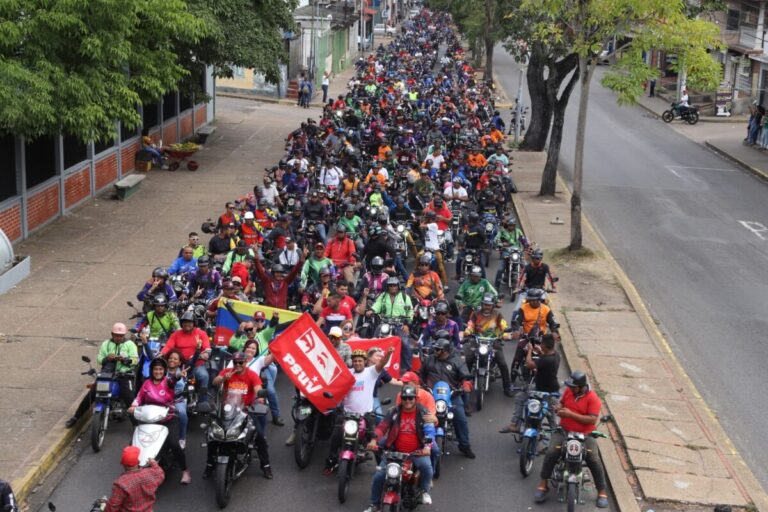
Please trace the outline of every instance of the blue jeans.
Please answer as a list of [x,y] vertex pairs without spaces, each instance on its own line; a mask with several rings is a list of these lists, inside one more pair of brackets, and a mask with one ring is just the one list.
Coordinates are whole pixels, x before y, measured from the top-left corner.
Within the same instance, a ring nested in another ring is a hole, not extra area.
[[197,384],[197,388],[199,395],[198,400],[200,403],[204,402],[208,402],[208,395],[209,375],[205,365],[200,365],[194,367],[193,374],[196,379]]
[[430,456],[433,472],[438,460],[439,460],[441,454],[439,444],[434,440],[432,443]]
[[406,335],[401,332],[400,334],[401,342],[401,356],[400,367],[401,374],[405,372],[410,371],[412,367],[412,361],[413,355],[412,350],[410,344],[410,339],[409,335]]
[[[432,463],[429,456],[413,457],[413,463],[420,473],[420,479],[419,486],[423,492],[428,492],[430,488],[433,476]],[[371,492],[371,504],[379,506],[381,503],[385,479],[386,478],[385,469],[378,469],[373,477]],[[379,467],[386,468],[387,461],[384,456]]]
[[322,224],[323,223],[318,223],[315,227],[320,238],[324,245],[328,245],[326,225]]
[[277,374],[277,370],[276,365],[273,363],[266,367],[262,373],[268,394],[269,406],[273,419],[280,417],[280,412],[278,398],[275,387],[275,385]]
[[405,280],[409,279],[408,278],[408,274],[401,257],[397,255],[394,260],[394,264],[396,269]]
[[464,406],[464,401],[462,396],[458,394],[452,401],[454,415],[453,422],[457,440],[458,440],[459,447],[470,447],[468,422],[467,419]]
[[187,432],[189,420],[187,412],[187,404],[186,400],[183,400],[174,404],[177,414],[179,421],[179,440],[185,440]]

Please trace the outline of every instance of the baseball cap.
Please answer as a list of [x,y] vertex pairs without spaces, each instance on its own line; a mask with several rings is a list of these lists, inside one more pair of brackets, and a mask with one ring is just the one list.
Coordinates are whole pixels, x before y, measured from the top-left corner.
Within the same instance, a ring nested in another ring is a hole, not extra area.
[[332,337],[342,337],[343,333],[341,328],[338,326],[333,326],[329,331],[329,336]]
[[323,248],[325,247],[323,243],[319,242],[317,242],[314,247],[316,248],[320,247]]
[[231,282],[234,284],[235,283],[242,284],[242,279],[238,276],[234,276],[231,278]]
[[249,211],[246,211],[244,215],[244,219],[253,219],[255,218],[253,212]]
[[128,446],[123,449],[121,459],[121,463],[123,466],[130,467],[138,466],[139,462],[140,451],[139,447],[135,446]]

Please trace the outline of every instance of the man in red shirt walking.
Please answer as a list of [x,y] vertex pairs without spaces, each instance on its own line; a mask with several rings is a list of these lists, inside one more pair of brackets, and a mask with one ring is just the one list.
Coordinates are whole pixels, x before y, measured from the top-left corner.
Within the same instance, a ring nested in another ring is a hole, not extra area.
[[210,357],[211,349],[208,335],[202,329],[195,327],[195,319],[193,311],[186,311],[180,319],[181,329],[174,332],[170,337],[161,351],[161,355],[165,357],[171,350],[176,349],[180,352],[185,361],[193,361],[193,373],[197,384],[200,404],[208,401],[208,392],[209,376],[204,364]]
[[599,449],[595,438],[588,435],[595,430],[598,422],[601,408],[601,401],[595,392],[589,388],[586,373],[575,370],[565,382],[566,388],[555,411],[560,420],[560,426],[564,430],[553,432],[545,457],[540,475],[541,479],[533,500],[538,503],[545,501],[548,491],[548,481],[558,460],[562,454],[562,446],[566,439],[566,432],[578,432],[585,435],[586,462],[592,476],[598,495],[596,504],[598,508],[608,508],[607,490],[604,472],[599,455]]
[[156,490],[162,483],[165,477],[164,472],[153,459],[148,459],[148,466],[144,468],[139,468],[139,459],[140,449],[135,446],[128,446],[123,449],[121,461],[125,471],[113,482],[112,494],[106,504],[105,512],[152,512],[156,497]]

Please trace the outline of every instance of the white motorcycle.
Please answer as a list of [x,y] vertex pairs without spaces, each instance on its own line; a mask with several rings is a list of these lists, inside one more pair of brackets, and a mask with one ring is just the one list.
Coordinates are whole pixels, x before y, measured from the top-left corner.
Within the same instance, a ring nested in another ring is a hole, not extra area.
[[134,408],[134,417],[140,423],[134,430],[132,441],[132,445],[140,448],[139,463],[140,466],[145,466],[148,459],[154,459],[165,469],[169,466],[172,459],[163,457],[165,453],[164,448],[165,442],[169,434],[169,430],[167,426],[160,422],[169,416],[169,408],[155,405],[145,405]]

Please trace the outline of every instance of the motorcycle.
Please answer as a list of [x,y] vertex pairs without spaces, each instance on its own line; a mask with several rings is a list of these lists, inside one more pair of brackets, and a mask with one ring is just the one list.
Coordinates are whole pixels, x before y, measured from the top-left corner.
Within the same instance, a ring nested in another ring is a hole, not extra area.
[[345,503],[353,476],[355,471],[355,466],[369,459],[365,448],[368,440],[366,429],[366,419],[361,415],[349,412],[344,412],[343,424],[343,442],[339,459],[339,466],[337,472],[338,479],[337,496],[340,503]]
[[[447,447],[447,441],[453,441],[456,437],[453,422],[454,416],[452,398],[453,392],[447,382],[443,381],[437,381],[433,387],[432,394],[435,401],[435,405],[437,420],[437,424],[435,430],[435,442],[439,445],[441,457],[449,454]],[[434,463],[433,474],[433,478],[439,478],[440,472],[440,457]]]
[[514,303],[514,291],[516,290],[521,268],[522,253],[519,247],[506,245],[501,248],[500,255],[500,259],[502,260],[503,270],[501,284],[509,288],[511,296],[511,299]]
[[665,123],[669,123],[675,119],[680,119],[685,121],[691,125],[695,125],[699,120],[699,111],[698,107],[692,106],[685,107],[676,102],[671,104],[671,109],[663,112],[661,118]]
[[[523,410],[523,433],[514,433],[515,442],[521,443],[519,463],[519,468],[523,477],[527,477],[530,473],[532,469],[534,460],[538,452],[538,445],[541,441],[544,428],[543,423],[548,416],[550,404],[549,399],[560,397],[559,393],[550,393],[530,390]],[[548,430],[552,431],[556,426],[550,424]]]
[[168,417],[170,408],[154,405],[143,405],[135,408],[133,415],[139,423],[134,430],[131,444],[140,449],[139,466],[145,466],[150,458],[155,459],[160,466],[167,472],[173,460],[173,456],[169,448],[164,445],[169,433],[169,429],[162,421]]
[[419,473],[413,466],[412,458],[410,454],[393,451],[385,451],[383,454],[387,462],[385,469],[386,477],[382,497],[382,512],[397,512],[402,509],[407,510],[415,510],[421,502],[422,492],[418,485],[419,479]]
[[[582,503],[581,495],[585,481],[584,468],[586,464],[586,435],[581,433],[567,432],[561,455],[554,469],[550,482],[557,491],[560,501],[566,501],[567,512],[574,512],[577,504]],[[602,432],[595,430],[589,436],[596,438],[606,438],[607,436]],[[611,420],[613,416],[607,415],[600,418],[599,425]]]
[[503,344],[502,340],[495,337],[473,336],[472,337],[476,343],[475,349],[475,361],[474,368],[471,369],[474,375],[474,387],[476,395],[476,407],[478,411],[482,410],[484,403],[484,395],[489,391],[490,381],[498,379],[501,375],[499,369],[494,360],[495,350],[502,350]]
[[469,274],[472,267],[480,264],[481,260],[480,256],[480,252],[478,249],[470,248],[466,248],[464,254],[461,267],[461,271],[459,281],[463,282]]
[[[310,464],[315,445],[318,440],[328,440],[332,434],[334,423],[334,418],[330,411],[320,412],[305,396],[296,394],[292,409],[292,416],[296,424],[295,431],[294,458],[299,468],[304,469]],[[323,396],[330,399],[333,395],[326,391]]]
[[99,452],[103,445],[110,418],[121,422],[125,418],[128,404],[124,404],[120,397],[120,378],[134,377],[134,371],[122,372],[117,372],[115,368],[118,362],[126,364],[131,363],[130,358],[118,358],[113,361],[105,361],[101,371],[97,372],[90,364],[92,359],[82,355],[81,360],[89,365],[89,370],[80,374],[96,377],[95,383],[90,386],[95,386],[95,395],[91,423],[91,445],[94,452]]
[[400,236],[400,240],[397,242],[396,247],[397,252],[400,253],[402,260],[405,261],[408,256],[408,245],[406,242],[405,238],[410,228],[409,222],[405,221],[394,221],[393,224],[396,233]]
[[434,308],[432,306],[432,300],[419,297],[414,293],[414,302],[416,302],[416,307],[413,320],[411,324],[410,333],[413,337],[418,338],[426,327],[434,312]]
[[[482,214],[482,223],[484,227],[486,242],[490,250],[495,250],[495,241],[498,231],[498,219],[495,213],[496,212],[486,211]],[[488,264],[486,261],[486,268]]]
[[[251,464],[254,450],[254,439],[256,435],[256,427],[249,411],[258,416],[266,415],[268,411],[267,405],[256,403],[250,407],[250,411],[244,406],[242,394],[230,393],[224,401],[220,400],[217,413],[211,417],[206,434],[206,441],[205,446],[215,454],[216,466],[214,474],[216,501],[220,508],[225,508],[229,502],[233,483],[242,476]],[[268,392],[262,388],[256,395],[260,398],[266,398]]]
[[450,225],[450,229],[452,236],[453,240],[458,240],[460,234],[462,214],[463,205],[461,201],[453,200],[450,204],[450,210],[452,214],[452,217]]

